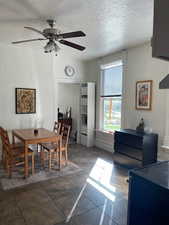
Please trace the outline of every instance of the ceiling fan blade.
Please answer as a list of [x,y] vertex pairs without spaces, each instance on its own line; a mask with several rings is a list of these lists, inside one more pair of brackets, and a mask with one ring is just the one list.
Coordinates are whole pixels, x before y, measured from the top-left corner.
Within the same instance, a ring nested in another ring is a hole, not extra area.
[[85,47],[79,45],[65,40],[60,40],[59,42],[64,45],[66,45],[70,47],[74,48],[81,51],[85,50]]
[[43,32],[40,31],[34,28],[30,27],[23,27],[25,28],[36,32],[44,36]]
[[39,38],[37,39],[31,39],[27,40],[17,41],[12,42],[12,44],[16,44],[28,42],[36,41],[47,40],[43,38]]
[[86,35],[84,32],[80,31],[74,31],[76,32],[72,32],[60,34],[58,36],[64,39],[67,38],[81,37],[86,36]]

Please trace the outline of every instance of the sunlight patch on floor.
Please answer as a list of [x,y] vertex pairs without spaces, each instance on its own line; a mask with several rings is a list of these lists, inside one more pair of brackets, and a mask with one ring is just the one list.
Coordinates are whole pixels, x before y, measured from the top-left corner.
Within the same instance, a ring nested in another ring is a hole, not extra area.
[[115,201],[115,195],[116,189],[115,187],[111,185],[110,180],[111,182],[111,177],[113,169],[113,164],[110,163],[102,159],[98,158],[87,179],[87,182],[90,184],[100,192],[106,196],[106,197],[112,201]]

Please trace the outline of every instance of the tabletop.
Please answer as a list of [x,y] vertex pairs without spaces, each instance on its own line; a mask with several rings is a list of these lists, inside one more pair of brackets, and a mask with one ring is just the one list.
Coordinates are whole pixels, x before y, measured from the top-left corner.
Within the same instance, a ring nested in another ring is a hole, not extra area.
[[14,134],[17,138],[18,137],[24,141],[32,140],[41,139],[52,138],[57,136],[57,134],[55,132],[47,130],[48,129],[43,128],[39,128],[37,134],[34,133],[34,129],[19,129],[13,130],[13,136]]

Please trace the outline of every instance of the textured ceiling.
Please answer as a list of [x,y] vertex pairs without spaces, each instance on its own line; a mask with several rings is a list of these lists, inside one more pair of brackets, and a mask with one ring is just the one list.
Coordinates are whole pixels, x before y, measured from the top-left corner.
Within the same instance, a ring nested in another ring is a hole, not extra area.
[[[40,37],[39,35],[30,31],[24,29],[23,26],[33,26],[41,30],[47,26],[45,19],[56,19],[58,28],[64,32],[80,30],[84,31],[88,35],[84,38],[75,38],[70,40],[86,46],[86,50],[82,52],[72,49],[67,50],[75,56],[84,59],[89,59],[106,55],[116,51],[148,41],[152,37],[153,17],[153,0],[10,0],[0,0],[0,42],[11,43],[11,41],[15,41],[24,39]],[[44,42],[42,43],[36,42],[38,43],[30,43],[22,44],[22,46],[32,46],[36,48],[44,46]],[[68,47],[61,46],[64,52]]]

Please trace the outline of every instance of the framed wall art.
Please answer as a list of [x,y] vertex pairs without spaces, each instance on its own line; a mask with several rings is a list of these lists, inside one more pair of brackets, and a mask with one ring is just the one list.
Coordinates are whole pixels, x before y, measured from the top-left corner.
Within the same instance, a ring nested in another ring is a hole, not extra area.
[[147,80],[143,81],[137,81],[136,84],[136,109],[139,110],[151,110],[152,108],[152,80]]
[[16,88],[15,91],[16,110],[16,114],[31,114],[36,113],[36,89],[24,88]]

